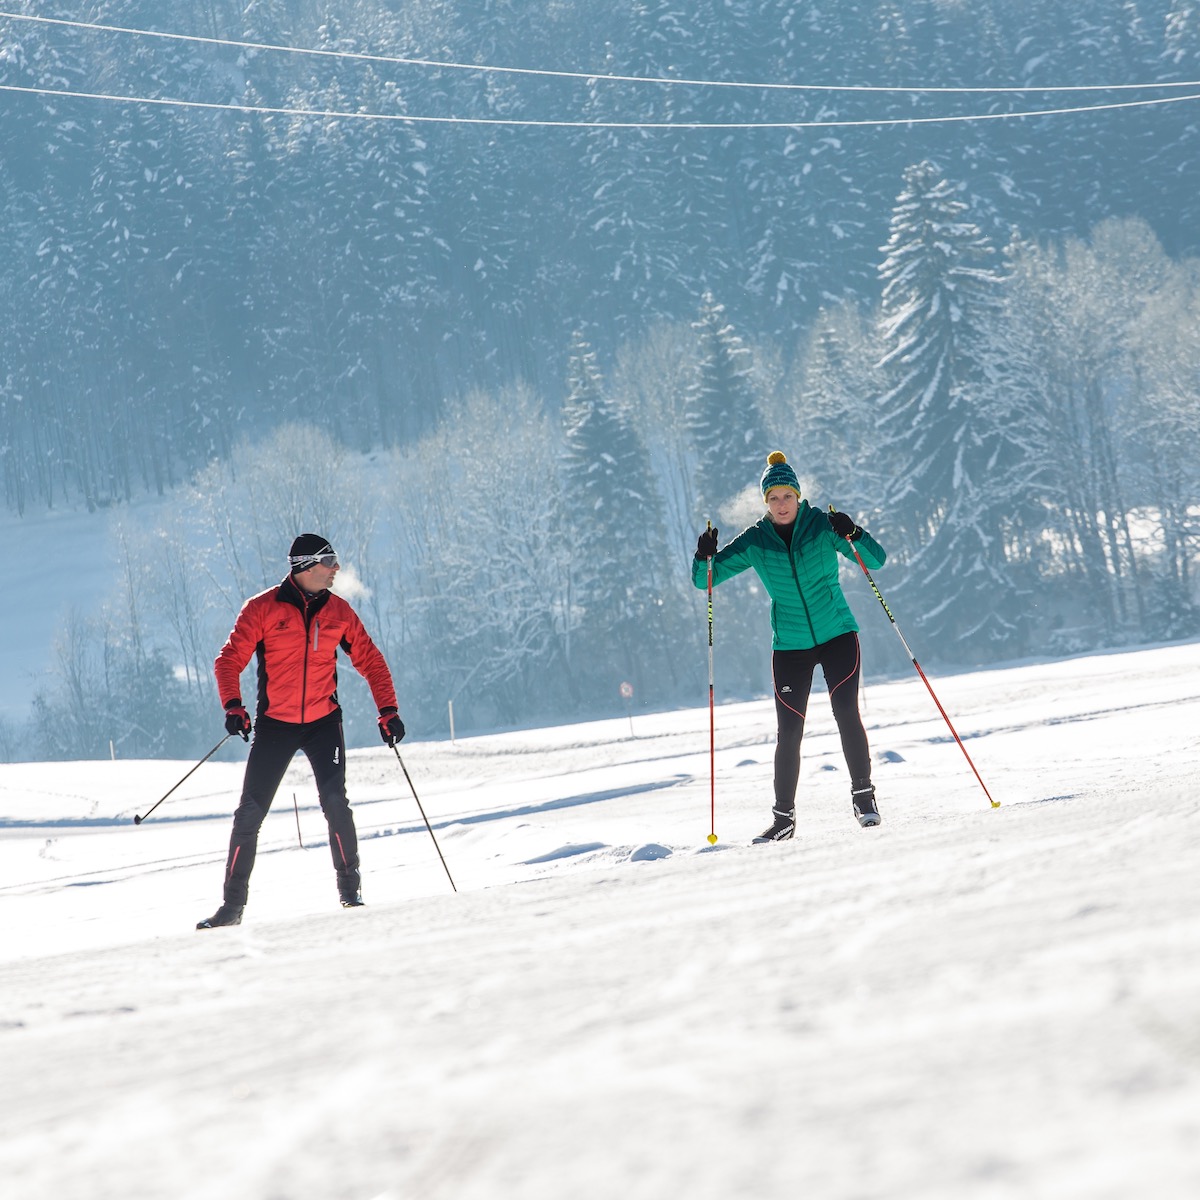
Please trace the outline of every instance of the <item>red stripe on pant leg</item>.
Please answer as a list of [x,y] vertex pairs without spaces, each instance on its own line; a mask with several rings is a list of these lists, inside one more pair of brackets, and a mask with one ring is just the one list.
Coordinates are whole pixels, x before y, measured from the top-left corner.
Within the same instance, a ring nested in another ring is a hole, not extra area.
[[856,654],[854,666],[849,673],[829,690],[829,694],[831,698],[834,692],[841,686],[853,677],[859,668],[861,657],[861,649],[856,636],[855,642],[856,648]]
[[233,855],[230,862],[227,874],[227,880],[232,877],[236,864],[237,859],[240,852],[240,846],[235,847]]
[[341,840],[340,835],[334,834],[337,843],[339,852],[344,866],[348,866],[348,861],[344,853],[344,848]]

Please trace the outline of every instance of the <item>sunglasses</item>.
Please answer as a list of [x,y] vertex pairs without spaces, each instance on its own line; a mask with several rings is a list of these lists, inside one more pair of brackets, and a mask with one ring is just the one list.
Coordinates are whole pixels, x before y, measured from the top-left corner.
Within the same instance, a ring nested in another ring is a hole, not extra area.
[[318,555],[290,556],[289,561],[295,570],[303,571],[317,565],[329,568],[339,565],[337,555],[333,553]]

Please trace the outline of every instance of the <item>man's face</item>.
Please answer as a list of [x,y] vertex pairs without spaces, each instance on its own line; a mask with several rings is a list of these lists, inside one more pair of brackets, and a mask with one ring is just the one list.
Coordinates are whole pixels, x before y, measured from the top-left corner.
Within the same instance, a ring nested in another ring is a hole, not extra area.
[[332,585],[340,567],[338,561],[332,556],[324,556],[332,559],[332,565],[327,566],[322,563],[318,563],[304,571],[295,573],[297,584],[304,590],[311,593],[318,593],[329,589]]

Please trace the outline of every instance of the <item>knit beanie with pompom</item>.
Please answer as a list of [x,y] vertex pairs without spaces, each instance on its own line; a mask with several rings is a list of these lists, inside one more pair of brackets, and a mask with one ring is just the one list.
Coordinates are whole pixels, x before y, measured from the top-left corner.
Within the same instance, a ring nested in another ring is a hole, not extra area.
[[798,479],[792,467],[787,463],[786,456],[780,451],[772,451],[767,458],[767,467],[761,478],[761,486],[765,503],[767,494],[774,488],[785,487],[794,490],[799,498],[802,494]]

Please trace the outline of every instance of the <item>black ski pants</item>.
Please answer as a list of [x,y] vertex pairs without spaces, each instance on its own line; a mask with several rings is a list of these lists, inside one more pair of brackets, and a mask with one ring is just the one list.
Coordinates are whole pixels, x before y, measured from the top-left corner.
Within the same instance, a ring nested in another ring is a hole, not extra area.
[[794,811],[800,766],[800,748],[814,671],[818,664],[822,668],[852,783],[870,779],[871,767],[868,740],[858,708],[858,694],[861,676],[861,655],[857,633],[848,632],[808,650],[774,651],[772,660],[778,736],[775,758],[775,806],[777,810]]
[[345,746],[340,710],[318,721],[300,724],[288,723],[261,716],[256,723],[239,804],[235,811],[225,875],[224,902],[243,906],[247,900],[249,878],[254,865],[259,831],[286,771],[297,751],[304,751],[312,768],[322,809],[328,825],[330,846],[340,891],[358,891],[359,864],[355,823],[346,794]]

